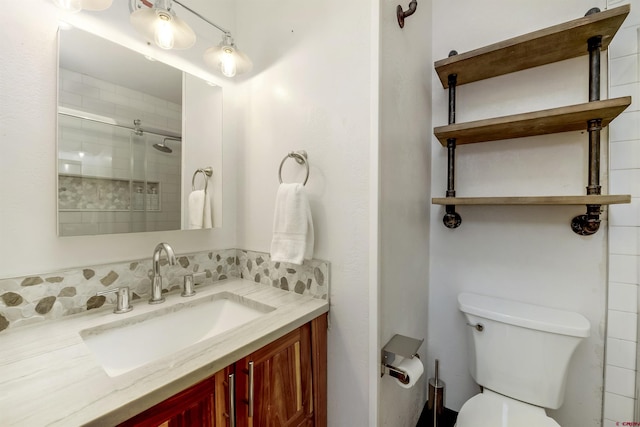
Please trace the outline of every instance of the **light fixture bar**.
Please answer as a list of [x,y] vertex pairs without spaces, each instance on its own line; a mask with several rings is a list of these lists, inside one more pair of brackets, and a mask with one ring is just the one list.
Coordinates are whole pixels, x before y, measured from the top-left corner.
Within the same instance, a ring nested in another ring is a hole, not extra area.
[[[182,49],[191,47],[195,41],[195,34],[189,26],[175,15],[173,3],[177,4],[206,23],[223,33],[222,41],[217,45],[206,50],[203,57],[206,64],[215,69],[227,77],[233,77],[237,74],[241,74],[250,71],[253,65],[249,57],[238,49],[234,42],[231,31],[213,22],[185,4],[180,0],[157,0],[153,2],[149,0],[129,0],[129,6],[131,13],[131,22],[136,29],[149,40],[154,40],[159,47],[166,49],[176,48]],[[170,33],[172,22],[179,23],[183,34]],[[157,18],[163,19],[167,22],[160,22],[164,26],[158,27]],[[55,0],[59,1],[78,1],[76,0]],[[166,27],[167,31],[158,31]]]
[[209,24],[226,34],[230,34],[230,31],[225,29],[222,27],[214,23],[199,13],[177,0],[173,0],[173,2],[179,5],[190,12]]

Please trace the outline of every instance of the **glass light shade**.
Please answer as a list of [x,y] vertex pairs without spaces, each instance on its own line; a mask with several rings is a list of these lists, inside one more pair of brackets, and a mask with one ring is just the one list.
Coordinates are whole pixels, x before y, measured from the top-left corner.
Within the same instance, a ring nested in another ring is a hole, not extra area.
[[66,11],[71,12],[79,12],[82,8],[82,0],[53,0],[53,3],[58,7]]
[[249,57],[245,53],[241,51],[236,48],[235,50],[236,64],[238,74],[242,74],[251,71],[253,64]]
[[155,8],[145,8],[134,11],[130,16],[130,20],[135,29],[148,40],[153,40],[160,47],[166,49],[174,48],[177,49],[187,49],[194,45],[196,40],[196,36],[193,30],[187,25],[185,21],[172,14],[167,10]]
[[112,4],[113,0],[81,0],[81,5],[83,10],[100,11],[105,10],[109,8]]
[[253,64],[249,58],[243,52],[239,51],[233,42],[229,42],[226,37],[224,41],[217,46],[207,49],[204,54],[204,60],[206,64],[212,68],[217,69],[224,75],[228,77],[233,77],[237,74],[245,73],[251,70]]

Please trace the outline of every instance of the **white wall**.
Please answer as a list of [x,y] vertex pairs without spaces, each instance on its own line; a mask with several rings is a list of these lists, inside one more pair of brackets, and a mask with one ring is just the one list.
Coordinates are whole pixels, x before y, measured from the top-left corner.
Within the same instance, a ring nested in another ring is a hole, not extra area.
[[[424,1],[420,2],[414,14],[406,19],[404,30],[399,27],[395,12],[398,1],[382,0],[380,14],[380,193],[379,212],[380,234],[379,345],[384,346],[396,333],[425,340],[419,352],[426,361],[427,350],[429,270],[429,237],[431,178],[431,75],[432,64],[430,40],[431,36],[431,3]],[[427,398],[427,381],[432,366],[426,366],[426,372],[416,386],[409,390],[399,387],[394,379],[387,375],[380,380],[379,413],[379,425],[392,427],[401,426],[415,426]],[[407,10],[408,2],[402,7]]]
[[[375,372],[370,364],[369,324],[377,319],[369,311],[371,292],[369,267],[371,211],[377,209],[377,201],[370,198],[370,186],[375,185],[370,176],[370,150],[377,149],[377,141],[373,136],[371,74],[376,65],[372,63],[372,5],[366,0],[345,1],[337,0],[300,2],[291,0],[268,2],[257,0],[238,0],[237,37],[240,46],[253,60],[256,67],[250,80],[242,85],[242,119],[238,134],[238,158],[239,188],[238,219],[239,247],[268,252],[271,242],[274,201],[278,183],[278,166],[288,151],[307,150],[311,167],[307,190],[310,200],[316,234],[315,257],[331,261],[331,302],[328,363],[328,409],[329,425],[369,426],[370,394],[376,394]],[[290,159],[282,170],[285,182],[303,179],[303,168]]]
[[[49,0],[25,0],[7,3],[0,22],[0,27],[5,40],[20,40],[15,43],[6,43],[2,48],[3,58],[1,67],[0,91],[2,98],[0,105],[0,135],[3,153],[0,159],[0,277],[8,277],[52,271],[79,266],[150,257],[154,246],[161,241],[168,241],[177,253],[236,247],[235,145],[231,143],[234,133],[225,134],[223,148],[225,185],[224,202],[224,227],[209,231],[183,231],[117,235],[58,238],[56,234],[56,116],[57,66],[57,25],[59,12]],[[225,120],[234,128],[233,109],[225,107]],[[201,8],[206,15],[216,10],[214,5]]]
[[[631,3],[631,13],[610,45],[609,54],[610,77],[609,84],[609,97],[632,95],[632,104],[610,126],[610,193],[632,194],[632,204],[612,206],[610,210],[608,315],[604,409],[604,427],[614,427],[616,423],[634,420],[634,407],[637,408],[637,394],[638,384],[634,381],[638,365],[637,358],[640,354],[637,350],[638,336],[638,287],[640,272],[640,53],[640,0],[623,1],[608,0],[608,7],[615,7],[625,3]],[[640,414],[636,409],[635,421],[640,421]]]
[[[448,230],[441,223],[444,207],[433,206],[431,212],[431,265],[429,305],[429,364],[437,357],[441,360],[442,375],[447,384],[446,406],[458,411],[465,401],[479,390],[468,373],[464,318],[457,308],[456,295],[464,291],[492,295],[579,312],[591,321],[591,336],[578,348],[571,365],[564,407],[549,414],[563,426],[599,426],[601,421],[607,266],[607,224],[605,215],[600,231],[592,237],[581,237],[571,231],[569,224],[574,215],[584,213],[584,207],[457,207],[463,221],[460,229]],[[587,132],[572,132],[562,134],[462,146],[457,149],[457,196],[584,194],[587,183]],[[433,60],[445,59],[452,48],[462,53],[495,42],[580,17],[592,6],[605,7],[604,1],[586,3],[582,0],[522,2],[495,0],[479,3],[456,0],[435,0],[433,14]],[[457,122],[461,122],[588,101],[588,63],[587,56],[458,87]],[[444,196],[446,188],[446,150],[433,138],[433,196]],[[433,72],[433,126],[447,125],[447,94]],[[602,88],[606,98],[606,82],[604,78]],[[606,188],[606,167],[602,184]]]
[[[213,227],[220,227],[224,224],[223,213],[223,184],[227,182],[222,170],[225,160],[222,155],[224,123],[223,114],[223,93],[220,87],[213,87],[201,79],[186,74],[184,81],[184,96],[192,101],[185,104],[185,113],[183,125],[184,133],[184,138],[189,144],[189,149],[184,151],[183,159],[182,204],[182,229],[189,229],[189,206],[188,202],[190,193],[193,189],[200,190],[205,189],[210,198]],[[197,173],[194,180],[195,171],[209,167],[213,169],[211,177],[207,177],[202,173]]]

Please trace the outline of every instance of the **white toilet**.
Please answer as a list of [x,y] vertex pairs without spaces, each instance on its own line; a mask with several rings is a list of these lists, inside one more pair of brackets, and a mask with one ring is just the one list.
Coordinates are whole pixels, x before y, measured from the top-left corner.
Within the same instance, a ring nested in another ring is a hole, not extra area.
[[580,314],[508,300],[468,293],[463,293],[458,296],[459,309],[465,314],[471,339],[469,359],[471,375],[477,383],[483,387],[483,392],[465,402],[458,415],[456,427],[559,427],[558,423],[546,415],[545,408],[556,409],[563,404],[568,368],[572,355],[582,339],[589,336],[590,322]]

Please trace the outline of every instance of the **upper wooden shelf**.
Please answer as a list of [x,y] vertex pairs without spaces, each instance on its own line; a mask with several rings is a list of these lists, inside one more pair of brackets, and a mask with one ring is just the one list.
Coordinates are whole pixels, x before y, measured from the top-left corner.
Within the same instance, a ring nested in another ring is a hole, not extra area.
[[631,96],[588,102],[586,103],[501,117],[437,127],[433,129],[435,135],[443,146],[447,146],[447,139],[455,138],[458,145],[516,138],[587,129],[587,121],[593,119],[602,119],[602,126],[606,126],[631,104]]
[[602,35],[602,50],[606,49],[615,34],[630,11],[630,4],[597,13],[510,39],[437,61],[434,65],[443,87],[448,88],[448,75],[457,73],[457,86],[526,69],[588,54],[587,45],[588,39],[594,36]]
[[503,197],[454,197],[432,198],[432,204],[443,205],[590,205],[588,204],[597,205],[624,204],[631,202],[631,195],[583,195],[581,196],[525,196]]

